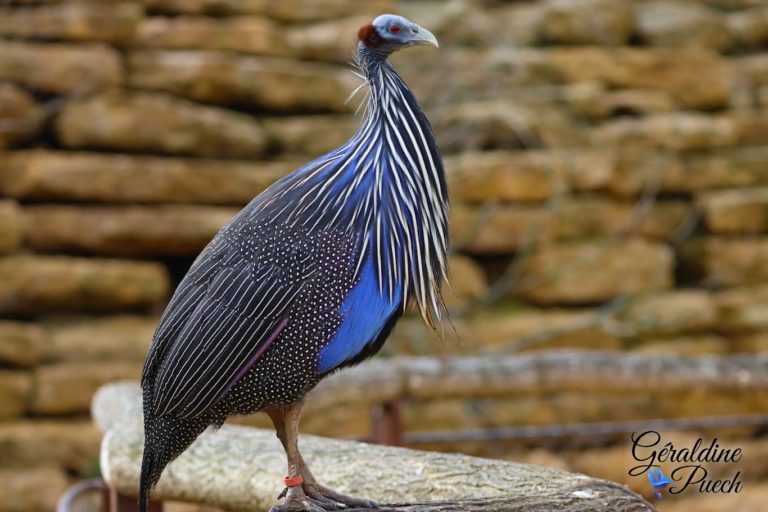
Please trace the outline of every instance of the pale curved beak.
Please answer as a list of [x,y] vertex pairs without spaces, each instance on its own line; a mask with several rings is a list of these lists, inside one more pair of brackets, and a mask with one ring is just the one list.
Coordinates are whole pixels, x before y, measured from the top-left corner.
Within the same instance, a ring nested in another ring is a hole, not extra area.
[[413,33],[411,40],[414,45],[432,45],[436,47],[440,47],[439,46],[437,39],[431,32],[426,29],[422,27],[418,26],[417,28],[417,32]]

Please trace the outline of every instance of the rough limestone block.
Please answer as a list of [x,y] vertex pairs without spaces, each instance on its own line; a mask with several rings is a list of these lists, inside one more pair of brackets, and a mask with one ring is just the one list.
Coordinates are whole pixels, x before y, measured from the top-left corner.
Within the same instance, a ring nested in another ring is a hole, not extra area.
[[0,163],[0,190],[3,194],[22,199],[61,201],[121,203],[183,203],[244,205],[270,185],[300,165],[289,162],[258,162],[141,156],[137,155],[29,150],[6,153]]
[[[349,62],[357,47],[357,40],[355,36],[359,28],[371,22],[371,14],[362,14],[327,21],[301,25],[284,27],[285,41],[289,49],[290,55],[296,58],[337,62],[345,64]],[[426,26],[429,25],[431,30],[432,24],[425,21],[419,21]],[[442,43],[443,39],[440,34],[434,32]],[[345,13],[346,17],[351,13]]]
[[102,89],[119,84],[123,79],[123,71],[118,53],[110,47],[98,44],[45,44],[0,40],[0,80],[11,81],[29,88],[49,93],[68,94],[81,94]]
[[541,27],[542,37],[545,42],[573,44],[620,45],[626,43],[632,35],[635,23],[634,14],[624,3],[613,0],[550,0],[545,2],[546,10]]
[[28,313],[70,311],[109,311],[156,306],[166,299],[169,289],[169,277],[164,266],[158,263],[51,256],[24,255],[0,258],[0,313]]
[[471,202],[484,202],[489,200],[512,201],[542,201],[547,199],[560,188],[581,191],[599,190],[609,182],[614,171],[615,162],[612,153],[604,151],[570,150],[548,150],[469,152],[445,158],[445,166],[452,192],[459,199]]
[[536,250],[530,257],[522,261],[522,270],[526,283],[519,295],[527,299],[541,304],[566,303],[574,304],[599,302],[624,294],[631,294],[669,288],[673,283],[673,272],[674,258],[671,250],[664,245],[637,239],[630,239],[622,241],[596,240],[563,244],[545,245]]
[[718,309],[719,317],[717,326],[719,331],[729,334],[747,333],[753,331],[768,330],[768,286],[764,285],[750,286],[728,289],[718,293],[714,296]]
[[714,299],[708,292],[701,290],[681,290],[640,296],[632,300],[625,309],[618,312],[617,319],[621,322],[626,322],[628,326],[637,336],[660,335],[669,335],[696,332],[704,332],[716,326],[718,319],[718,310]]
[[743,48],[760,48],[768,39],[768,6],[762,5],[756,5],[752,8],[736,11],[726,16],[726,22],[730,32],[734,40],[734,45]]
[[667,114],[661,114],[635,119],[621,119],[607,122],[596,128],[593,133],[594,142],[600,146],[619,147],[626,146],[648,148],[659,148],[679,150],[712,149],[737,145],[738,137],[738,128],[732,118],[695,113],[676,112]]
[[279,56],[291,56],[285,41],[285,31],[281,25],[267,18],[258,16],[238,16],[222,18],[195,16],[159,17],[145,18],[138,27],[136,46],[149,48],[186,49],[199,49],[233,51],[249,54]]
[[28,92],[11,83],[0,83],[0,149],[10,148],[17,144],[30,139],[39,134],[43,120],[43,113],[34,99]]
[[445,289],[443,293],[444,298],[449,308],[453,305],[457,305],[483,297],[488,289],[488,282],[483,269],[476,261],[471,258],[461,255],[455,254],[450,257],[448,264],[448,279],[450,286]]
[[23,220],[19,206],[15,201],[0,199],[0,254],[12,252],[19,248],[21,243],[24,231]]
[[21,468],[54,467],[65,468],[83,474],[97,462],[101,434],[91,421],[62,419],[56,420],[27,419],[0,423],[0,446],[3,456],[0,460],[0,467],[11,467],[17,470]]
[[710,232],[726,234],[747,233],[756,233],[768,230],[768,188],[752,188],[748,189],[718,190],[706,193],[699,198],[699,205],[703,211],[705,224]]
[[640,340],[637,345],[632,348],[632,352],[651,356],[656,355],[672,355],[691,356],[714,355],[724,355],[730,351],[730,345],[728,340],[720,336],[703,334],[666,338],[648,338]]
[[132,41],[138,24],[143,15],[143,9],[139,5],[132,3],[109,2],[109,6],[96,3],[77,2],[30,7],[0,8],[0,34],[18,38],[38,38],[93,42],[97,41],[115,44],[126,44]]
[[[263,155],[269,143],[266,133],[260,124],[251,116],[191,102],[157,93],[129,93],[121,91],[112,91],[104,94],[68,103],[57,118],[55,125],[57,135],[61,143],[68,148],[101,149],[215,157],[239,158],[256,157]],[[97,124],[92,119],[100,119]]]
[[30,374],[25,372],[4,370],[0,370],[0,418],[12,418],[20,416],[26,411],[32,389],[32,379]]
[[616,169],[608,188],[612,194],[622,197],[631,197],[639,195],[644,191],[660,186],[662,191],[688,194],[694,192],[727,187],[747,187],[768,185],[768,148],[760,147],[744,147],[713,150],[680,155],[664,150],[654,150],[630,148],[622,148],[618,155]]
[[35,385],[30,408],[34,412],[40,414],[67,414],[82,413],[88,411],[91,398],[98,388],[110,381],[138,377],[141,372],[141,361],[98,361],[96,362],[68,362],[39,366],[35,371]]
[[370,16],[375,16],[384,12],[391,12],[396,4],[391,0],[376,0],[361,2],[354,0],[316,0],[312,2],[307,2],[303,0],[282,0],[278,2],[270,0],[140,0],[140,3],[155,12],[174,14],[180,13],[224,15],[249,14],[262,15],[282,21],[294,23],[305,22],[314,22],[325,19],[334,19],[347,15],[364,13]]
[[682,258],[688,272],[697,279],[706,279],[707,284],[725,286],[758,284],[768,281],[768,241],[765,237],[740,239],[711,236],[692,240],[683,247]]
[[668,240],[674,238],[690,211],[691,206],[682,201],[657,201],[645,211],[638,213],[634,203],[613,201],[594,196],[581,196],[575,195],[558,201],[556,208],[543,205],[495,204],[480,206],[455,205],[450,212],[450,227],[454,248],[476,254],[506,254],[514,252],[528,244],[559,240],[579,239],[631,234],[652,239]]
[[577,147],[585,142],[585,132],[577,127],[574,118],[565,111],[552,105],[532,105],[517,101],[494,99],[471,101],[445,105],[428,113],[436,134],[440,134],[441,150],[446,154],[469,150],[524,148],[531,146],[556,147],[564,146]]
[[361,120],[348,114],[338,115],[296,116],[264,117],[264,126],[275,142],[277,150],[290,155],[302,154],[311,159],[326,153],[340,146],[352,136],[360,125]]
[[202,102],[223,105],[244,105],[274,111],[352,111],[354,106],[345,102],[350,93],[360,84],[360,79],[347,68],[318,63],[297,62],[289,60],[236,55],[231,53],[208,51],[168,51],[156,50],[131,52],[128,56],[128,83],[135,88],[164,92]]
[[58,206],[28,206],[24,211],[27,228],[25,244],[38,252],[72,252],[110,256],[195,256],[206,246],[217,232],[237,214],[237,209],[226,207],[182,206],[166,206],[150,207],[146,206],[96,207]]
[[[447,502],[459,501],[461,510],[568,510],[576,506],[594,510],[654,510],[644,500],[614,484],[552,469],[458,455],[416,451],[308,436],[301,436],[303,452],[313,470],[326,484],[343,492],[365,495],[384,503],[428,500],[433,503],[402,509],[423,511],[446,510]],[[237,510],[263,510],[275,503],[275,492],[281,485],[274,475],[282,474],[284,463],[283,452],[272,431],[226,425],[215,433],[205,433],[166,470],[153,495],[160,499],[181,499]],[[106,433],[102,447],[101,466],[105,479],[123,493],[135,495],[137,491],[143,435],[136,411],[140,400],[138,389],[132,385],[119,384],[103,388],[95,398],[93,408],[97,422]],[[130,415],[115,410],[116,406],[130,410]]]
[[156,316],[118,315],[106,317],[55,318],[44,323],[43,328],[48,338],[45,353],[45,359],[55,361],[142,361],[146,355],[158,321]]
[[4,320],[0,320],[0,364],[8,364],[25,367],[33,366],[41,360],[46,345],[46,341],[42,328],[36,324]]
[[638,3],[635,8],[637,13],[637,33],[642,40],[650,45],[672,47],[680,46],[712,48],[718,50],[726,49],[732,44],[733,40],[727,25],[725,17],[714,10],[694,2],[675,2],[654,1]]
[[689,108],[713,108],[727,105],[730,95],[730,69],[725,60],[715,53],[700,49],[668,49],[622,48],[612,49],[590,48],[556,48],[539,53],[544,68],[550,68],[559,79],[567,83],[598,82],[614,88],[646,88],[667,91],[681,104]]
[[39,469],[26,469],[0,470],[0,503],[2,503],[4,512],[47,512],[55,509],[59,496],[68,488],[68,481],[66,473],[59,469],[47,468]]

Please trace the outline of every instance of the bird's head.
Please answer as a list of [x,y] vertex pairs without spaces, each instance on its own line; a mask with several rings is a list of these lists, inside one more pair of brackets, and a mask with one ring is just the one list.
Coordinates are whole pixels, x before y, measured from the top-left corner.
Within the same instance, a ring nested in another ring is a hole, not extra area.
[[431,32],[401,16],[390,14],[384,14],[379,16],[371,23],[361,27],[358,33],[359,40],[367,47],[386,53],[391,53],[400,49],[418,45],[431,45],[438,46],[437,40]]

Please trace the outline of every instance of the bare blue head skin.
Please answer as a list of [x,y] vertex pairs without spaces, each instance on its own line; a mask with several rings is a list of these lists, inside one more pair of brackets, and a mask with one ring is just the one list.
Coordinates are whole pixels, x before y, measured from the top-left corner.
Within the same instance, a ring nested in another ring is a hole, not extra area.
[[362,27],[358,33],[359,41],[368,48],[384,54],[388,54],[403,48],[407,48],[416,45],[429,45],[438,46],[437,40],[431,32],[401,16],[390,14],[384,14],[379,16],[371,23]]

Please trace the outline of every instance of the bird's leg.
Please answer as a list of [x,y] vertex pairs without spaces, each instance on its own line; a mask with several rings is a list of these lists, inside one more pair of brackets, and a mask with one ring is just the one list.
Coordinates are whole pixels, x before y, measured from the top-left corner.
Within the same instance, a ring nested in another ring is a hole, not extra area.
[[378,508],[376,501],[350,497],[339,493],[318,483],[301,455],[298,446],[298,428],[303,402],[301,402],[282,409],[272,408],[266,411],[274,423],[277,435],[285,450],[288,462],[288,478],[300,476],[303,481],[300,485],[286,488],[280,496],[286,496],[286,502],[281,506],[273,507],[270,512],[283,512],[291,510],[327,511],[339,509],[343,506],[354,508]]

